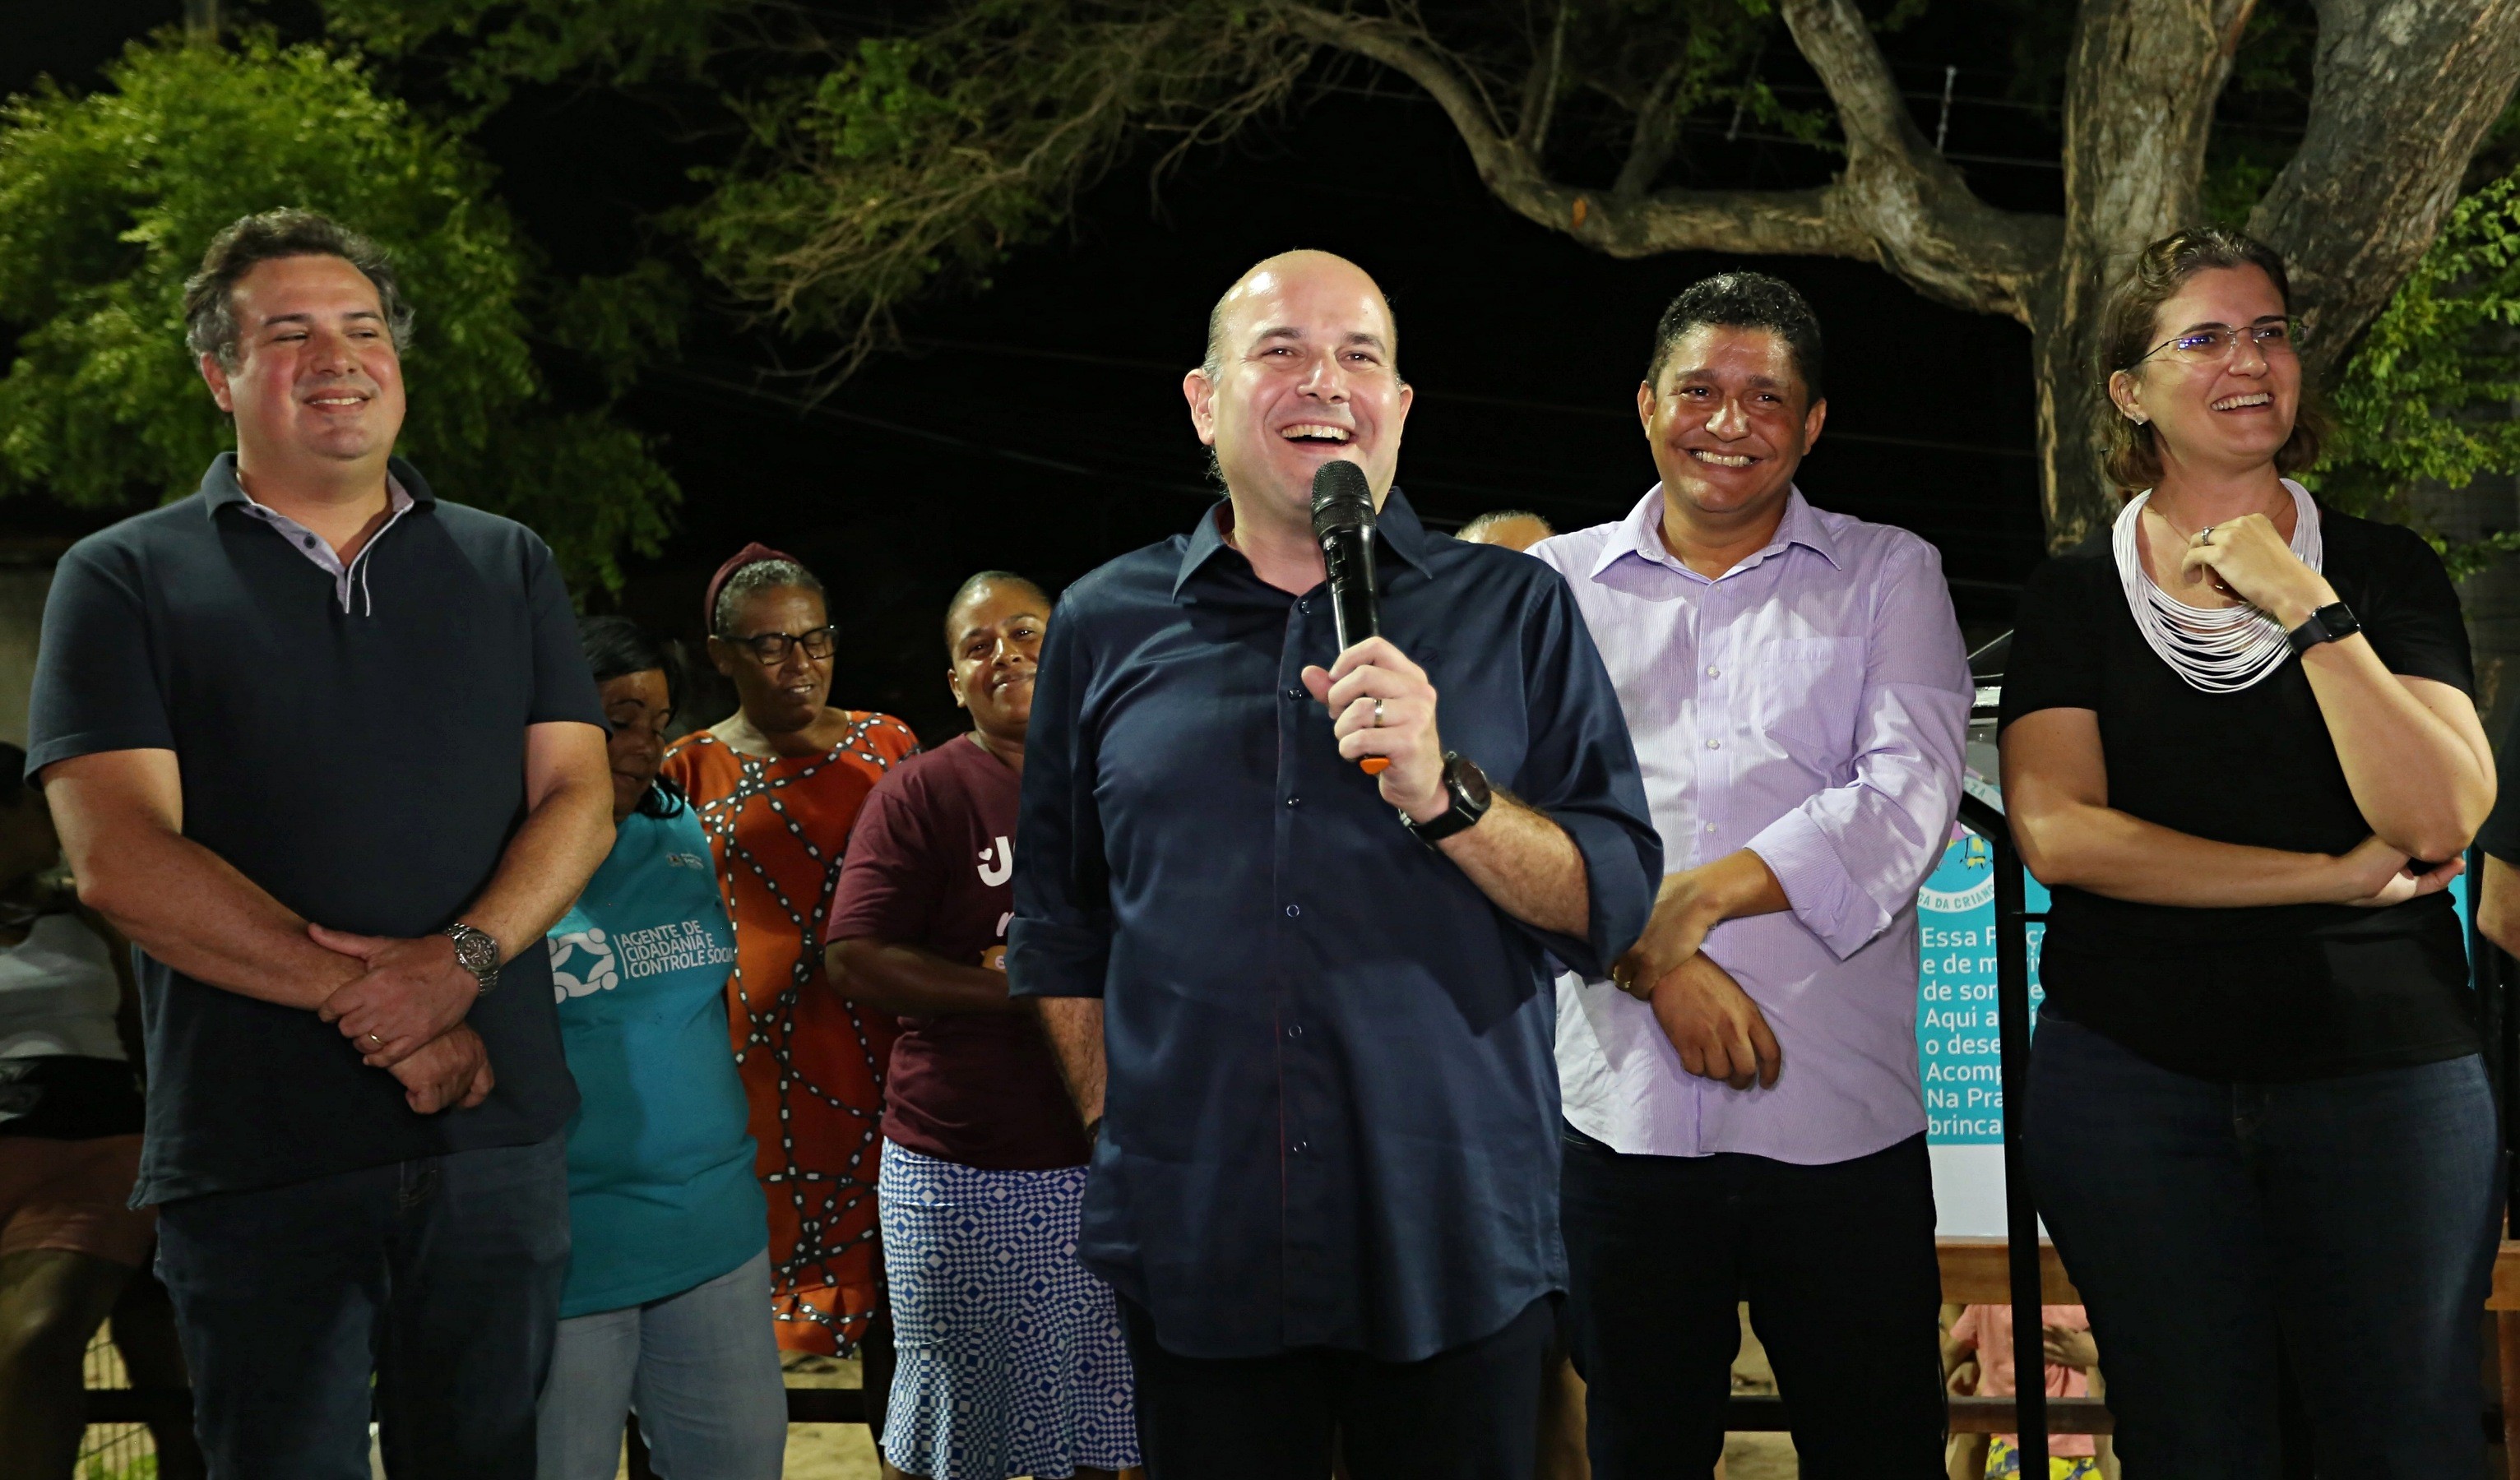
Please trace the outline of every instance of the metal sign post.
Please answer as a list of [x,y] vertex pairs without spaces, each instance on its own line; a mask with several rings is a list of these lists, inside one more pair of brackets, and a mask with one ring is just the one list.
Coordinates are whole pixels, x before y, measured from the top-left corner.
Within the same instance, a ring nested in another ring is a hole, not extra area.
[[1974,795],[1961,797],[1959,822],[1988,842],[1995,894],[1998,1027],[2008,1268],[2015,1368],[2015,1409],[2021,1476],[2045,1476],[2048,1469],[2048,1411],[2043,1343],[2043,1279],[2038,1218],[2025,1162],[2022,1129],[2030,1042],[2028,912],[2024,872],[2002,813]]

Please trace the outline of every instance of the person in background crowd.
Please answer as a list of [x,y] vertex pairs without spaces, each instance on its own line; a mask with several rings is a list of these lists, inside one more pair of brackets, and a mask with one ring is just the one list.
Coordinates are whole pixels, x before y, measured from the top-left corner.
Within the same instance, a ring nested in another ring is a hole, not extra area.
[[[161,1301],[153,1307],[162,1333],[144,1332],[145,1315],[116,1301],[139,1278],[155,1241],[155,1209],[126,1206],[141,1161],[143,1104],[137,1080],[138,1004],[127,962],[109,925],[79,913],[60,869],[61,846],[42,793],[22,784],[24,750],[0,742],[0,1474],[33,1480],[70,1480],[81,1442],[85,1349],[110,1311],[135,1385],[186,1386]],[[169,1480],[201,1473],[202,1461],[188,1426],[157,1425],[159,1474]]]
[[886,1083],[880,1212],[899,1357],[883,1438],[886,1475],[947,1480],[1108,1476],[1139,1461],[1129,1362],[1111,1290],[1073,1258],[1088,1144],[1037,1021],[1008,995],[1004,959],[1020,786],[1036,665],[1052,604],[1034,583],[1004,571],[973,575],[950,602],[944,621],[950,691],[974,727],[954,740],[901,763],[878,785],[858,818],[830,918],[828,970],[837,993],[902,1020]]
[[1635,950],[1559,997],[1556,1054],[1567,1118],[1562,1213],[1572,1278],[1568,1326],[1587,1388],[1591,1462],[1603,1477],[1707,1475],[1721,1458],[1742,1298],[1776,1372],[1801,1460],[1816,1473],[1933,1476],[1942,1469],[1944,1408],[1935,1352],[1940,1290],[1933,1194],[1913,1025],[1918,966],[1916,893],[1940,858],[1958,807],[1962,739],[1973,689],[1937,552],[1913,533],[1814,509],[1792,479],[1825,421],[1821,327],[1796,290],[1766,274],[1733,272],[1690,285],[1661,316],[1637,408],[1661,478],[1623,520],[1546,540],[1531,552],[1563,575],[1618,688],[1671,870]]
[[2118,1456],[2133,1473],[2261,1477],[2275,1464],[2279,1351],[2308,1400],[2322,1475],[2466,1475],[2482,1469],[2476,1343],[2498,1220],[2497,1121],[2472,1019],[2461,931],[2446,887],[2496,794],[2494,764],[2474,709],[2468,645],[2456,597],[2438,557],[2415,533],[2324,510],[2284,474],[2316,461],[2284,263],[2266,246],[2224,229],[2191,229],[2149,245],[2103,316],[2113,478],[2136,494],[2109,531],[2039,567],[2023,595],[2002,695],[2003,799],[2026,864],[2053,894],[2040,968],[2046,993],[2025,1092],[2027,1153],[2041,1208],[2106,1355]]
[[[1545,1357],[1540,1419],[1538,1473],[1542,1480],[1589,1480],[1591,1466],[1585,1444],[1586,1414],[1585,1384],[1571,1364],[1565,1343],[1562,1309],[1557,1330]],[[1556,533],[1544,517],[1526,511],[1506,510],[1484,513],[1462,525],[1454,537],[1466,543],[1489,544],[1523,552]]]
[[[1428,535],[1392,480],[1412,391],[1398,374],[1388,301],[1353,262],[1301,250],[1256,264],[1212,311],[1207,359],[1183,383],[1196,435],[1212,448],[1228,494],[1190,533],[1111,561],[1069,588],[1048,631],[1027,742],[1010,956],[1012,990],[1035,998],[1096,1143],[1077,1252],[1119,1291],[1135,1372],[1140,1436],[1153,1480],[1326,1473],[1335,1436],[1357,1479],[1530,1475],[1543,1356],[1565,1268],[1555,1221],[1556,1099],[1545,953],[1598,970],[1642,929],[1661,861],[1613,691],[1561,581],[1525,557]],[[1315,473],[1332,459],[1355,462],[1376,503],[1382,634],[1338,650],[1309,507]]]
[[[2011,1307],[1998,1304],[1962,1306],[1944,1342],[1944,1366],[1958,1393],[2009,1398],[2018,1394]],[[2078,1305],[2049,1305],[2042,1308],[2042,1359],[2046,1393],[2056,1398],[2105,1397],[2105,1390],[2085,1308]],[[1973,1480],[2017,1475],[2021,1467],[2016,1435],[1955,1434],[1950,1437],[1947,1470],[1950,1480]],[[2105,1435],[2056,1433],[2049,1435],[2050,1480],[2119,1480],[2110,1439]]]
[[1505,510],[1482,514],[1461,527],[1455,537],[1464,542],[1495,545],[1513,550],[1526,552],[1537,543],[1553,535],[1555,531],[1543,516],[1526,511]]
[[656,1473],[723,1480],[775,1480],[784,1464],[788,1409],[771,1315],[766,1214],[742,1087],[728,1050],[727,984],[737,954],[703,831],[679,788],[658,775],[675,697],[661,647],[625,617],[583,618],[579,635],[610,728],[608,749],[616,844],[573,907],[548,932],[562,1037],[583,1102],[567,1131],[572,1252],[552,1368],[540,1404],[540,1480],[610,1480],[622,1450],[625,1414],[634,1412]]
[[867,1344],[867,1395],[878,1413],[890,1380],[876,1203],[883,1075],[896,1028],[891,1013],[862,1008],[831,992],[824,968],[824,926],[850,830],[876,782],[919,746],[910,729],[888,715],[829,706],[836,639],[820,580],[790,557],[754,543],[731,558],[710,581],[704,599],[711,663],[736,687],[738,713],[672,744],[661,773],[684,788],[708,837],[736,937],[737,966],[728,986],[732,1040],[748,1099],[758,1173],[769,1194],[770,1255],[780,1347],[791,1352],[842,1355]]
[[137,945],[147,1043],[147,1131],[135,1202],[159,1205],[158,1270],[175,1303],[211,1474],[268,1480],[365,1473],[374,1412],[396,1477],[528,1478],[536,1466],[534,1405],[547,1369],[568,1247],[563,1126],[577,1105],[553,1009],[545,937],[612,842],[602,716],[550,549],[521,524],[438,499],[414,468],[391,454],[406,405],[400,354],[412,316],[375,245],[311,212],[249,215],[216,235],[184,296],[189,343],[238,444],[211,462],[199,493],[82,539],[55,569],[32,689],[28,773],[43,785],[83,900]]

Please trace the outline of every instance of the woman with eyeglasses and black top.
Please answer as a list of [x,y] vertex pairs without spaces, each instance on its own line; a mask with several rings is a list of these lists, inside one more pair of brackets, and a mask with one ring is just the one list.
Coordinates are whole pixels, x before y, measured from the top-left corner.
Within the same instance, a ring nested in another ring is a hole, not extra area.
[[752,544],[722,565],[705,593],[710,659],[738,691],[738,713],[673,743],[662,772],[685,789],[710,842],[718,882],[736,930],[737,967],[728,988],[733,1046],[748,1099],[759,1174],[768,1194],[773,1293],[780,1347],[790,1352],[846,1356],[873,1332],[865,1390],[878,1414],[890,1378],[876,1212],[883,1073],[898,1029],[890,1014],[844,1000],[832,990],[823,968],[824,927],[848,834],[877,780],[919,747],[910,729],[890,715],[829,706],[835,645],[822,584],[792,557]]
[[2461,931],[2446,889],[2496,793],[2457,600],[2436,554],[2413,533],[2321,509],[2287,473],[2316,460],[2283,262],[2268,247],[2231,232],[2200,228],[2150,245],[2103,319],[2111,475],[2134,495],[2111,530],[2043,565],[2025,590],[2005,674],[2002,738],[2005,809],[2028,867],[2054,894],[2040,965],[2046,991],[2022,1110],[2035,1192],[2104,1357],[2118,1453],[2129,1471],[2213,1478],[2275,1473],[2279,1361],[2308,1399],[2322,1475],[2477,1474],[2482,1468],[2477,1339],[2498,1225],[2496,1119],[2472,1020]]

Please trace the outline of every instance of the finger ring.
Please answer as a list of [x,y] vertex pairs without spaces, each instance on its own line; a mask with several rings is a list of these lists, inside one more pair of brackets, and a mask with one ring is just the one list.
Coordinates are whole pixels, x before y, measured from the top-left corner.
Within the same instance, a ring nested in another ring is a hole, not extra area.
[[2217,526],[2207,525],[2199,529],[2193,537],[2194,543],[2201,544],[2210,543],[2213,534]]
[[382,1046],[383,1040],[377,1034],[373,1032],[368,1032],[365,1036],[371,1043],[381,1047]]
[[1375,728],[1383,726],[1384,701],[1378,698],[1373,702],[1372,715],[1372,723]]

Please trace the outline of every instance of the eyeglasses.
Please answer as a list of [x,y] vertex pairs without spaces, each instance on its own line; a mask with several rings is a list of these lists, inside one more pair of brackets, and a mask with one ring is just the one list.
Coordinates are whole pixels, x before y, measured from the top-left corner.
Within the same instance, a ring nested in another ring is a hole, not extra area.
[[2166,351],[2174,358],[2192,365],[2218,364],[2228,360],[2244,335],[2263,357],[2295,354],[2298,322],[2288,318],[2261,321],[2239,330],[2220,324],[2201,325],[2158,344],[2137,360],[2138,366]]
[[721,639],[746,649],[763,666],[774,667],[784,663],[792,648],[801,648],[808,660],[821,661],[831,658],[834,650],[835,627],[826,625],[798,633],[767,632],[746,637]]

